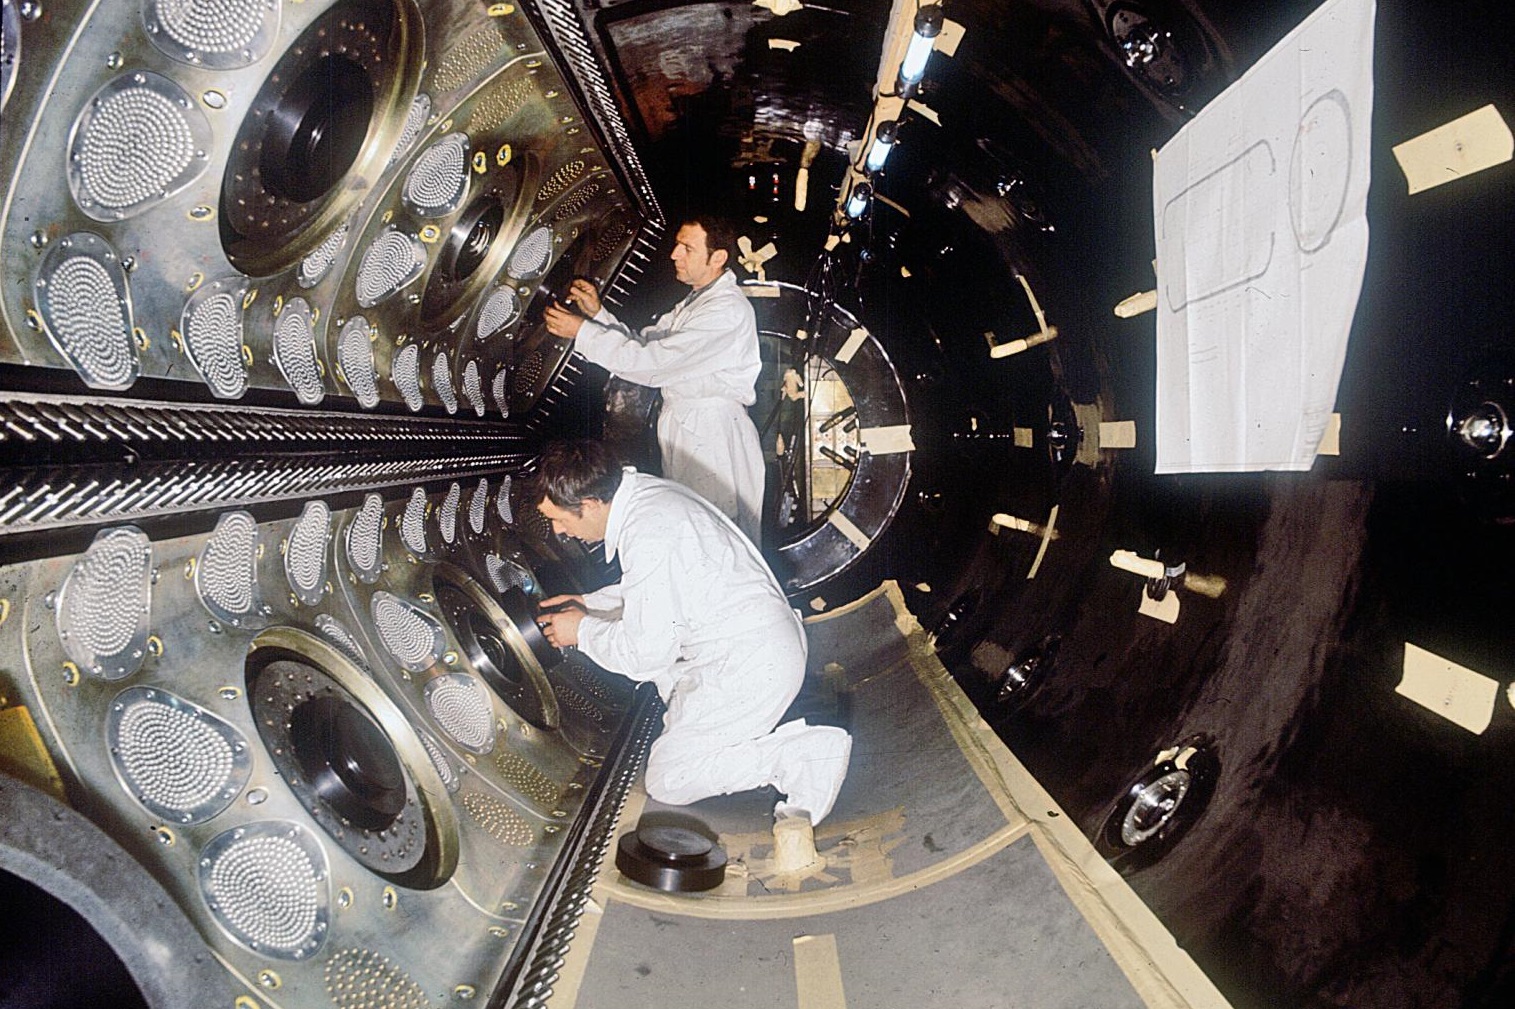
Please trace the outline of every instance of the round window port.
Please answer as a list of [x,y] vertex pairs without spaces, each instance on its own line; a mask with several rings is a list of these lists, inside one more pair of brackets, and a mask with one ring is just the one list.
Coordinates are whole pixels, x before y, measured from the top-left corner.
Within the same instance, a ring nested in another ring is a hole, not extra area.
[[559,664],[563,657],[547,643],[536,623],[536,603],[518,588],[510,588],[495,600],[481,585],[460,570],[443,565],[436,575],[435,596],[444,617],[459,643],[467,663],[502,701],[525,721],[541,729],[556,729],[560,723],[560,710],[545,671]]
[[1149,867],[1170,852],[1202,815],[1214,793],[1221,766],[1210,737],[1195,734],[1161,753],[1151,766],[1130,783],[1108,813],[1096,838],[1096,849],[1124,876]]
[[403,810],[406,799],[405,777],[399,759],[380,728],[355,704],[334,696],[318,696],[296,707],[290,717],[290,736],[298,762],[317,795],[335,812],[361,829],[381,830],[393,823]]
[[300,204],[325,196],[342,178],[355,162],[367,135],[374,110],[374,85],[367,70],[351,58],[329,53],[308,66],[290,83],[270,109],[259,168],[268,191]]

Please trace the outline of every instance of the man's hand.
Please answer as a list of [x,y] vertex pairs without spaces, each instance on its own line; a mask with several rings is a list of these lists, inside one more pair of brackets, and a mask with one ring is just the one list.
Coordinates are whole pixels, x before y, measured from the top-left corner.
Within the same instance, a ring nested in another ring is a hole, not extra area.
[[577,314],[554,304],[545,308],[544,319],[548,331],[554,336],[565,339],[575,339],[585,318]]
[[571,283],[567,297],[568,301],[577,305],[582,313],[587,317],[592,317],[600,311],[602,306],[600,295],[594,284],[583,278],[576,278]]
[[574,646],[578,644],[578,628],[585,614],[583,597],[579,595],[558,595],[543,600],[539,605],[538,624],[550,644],[558,648]]

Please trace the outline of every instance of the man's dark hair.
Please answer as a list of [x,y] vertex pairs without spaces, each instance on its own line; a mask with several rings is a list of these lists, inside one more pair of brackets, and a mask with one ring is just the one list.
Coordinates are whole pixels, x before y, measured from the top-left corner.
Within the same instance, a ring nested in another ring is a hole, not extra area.
[[697,225],[705,232],[707,251],[711,253],[721,250],[727,251],[726,267],[735,269],[739,254],[737,247],[737,234],[733,223],[727,218],[715,214],[701,213],[686,218],[682,223],[686,225]]
[[587,498],[609,503],[620,485],[623,473],[620,463],[610,453],[601,441],[586,440],[557,440],[548,443],[542,452],[532,488],[532,506],[546,498],[556,505],[580,515],[583,503]]

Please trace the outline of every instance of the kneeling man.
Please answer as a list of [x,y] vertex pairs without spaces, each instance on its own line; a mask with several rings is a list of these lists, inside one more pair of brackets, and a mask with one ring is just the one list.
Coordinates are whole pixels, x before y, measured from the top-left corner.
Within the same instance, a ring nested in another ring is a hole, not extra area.
[[774,728],[801,688],[808,653],[803,626],[759,552],[728,518],[683,485],[619,467],[599,441],[551,442],[543,452],[534,497],[555,531],[588,542],[604,542],[607,562],[619,556],[622,581],[586,596],[558,596],[543,601],[543,607],[563,607],[538,618],[550,643],[575,647],[604,668],[656,686],[667,705],[663,731],[649,753],[645,788],[652,799],[674,805],[773,784],[786,797],[775,810],[776,820],[819,823],[829,814],[847,771],[852,739],[843,729],[796,720]]

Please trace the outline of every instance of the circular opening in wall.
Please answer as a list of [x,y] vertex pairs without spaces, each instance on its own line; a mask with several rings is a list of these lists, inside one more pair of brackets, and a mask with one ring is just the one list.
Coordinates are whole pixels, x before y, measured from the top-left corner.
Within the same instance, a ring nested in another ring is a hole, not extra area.
[[405,782],[402,768],[395,751],[376,724],[353,703],[331,696],[320,696],[297,706],[290,716],[290,734],[298,760],[316,794],[339,815],[362,829],[379,830],[387,828],[402,813],[405,801]]
[[325,194],[342,179],[355,160],[368,132],[374,109],[374,83],[365,68],[353,60],[338,54],[327,54],[308,66],[278,96],[267,117],[268,124],[259,166],[269,192],[296,202],[308,202]]
[[456,325],[460,316],[476,310],[503,279],[500,275],[508,255],[523,227],[530,179],[536,174],[536,158],[528,154],[490,172],[488,185],[470,198],[444,232],[434,268],[429,274],[421,305],[422,322],[433,330]]
[[535,621],[535,603],[518,588],[507,589],[497,602],[482,585],[451,565],[439,565],[435,581],[435,597],[467,660],[492,691],[522,719],[539,728],[552,729],[560,725],[560,710],[544,671],[560,663],[561,655],[547,643]]
[[18,1001],[5,1004],[52,1005],[108,1005],[122,1009],[147,1009],[149,1003],[112,947],[87,919],[67,903],[35,885],[9,873],[0,870],[0,906],[8,910],[0,919],[0,942],[5,950],[4,985],[4,991],[17,995]]
[[1020,708],[1048,679],[1053,669],[1060,644],[1060,637],[1049,636],[1016,657],[1007,665],[999,683],[994,702],[1008,711]]
[[1213,794],[1219,773],[1219,761],[1210,738],[1196,734],[1162,753],[1152,766],[1130,783],[1109,812],[1096,839],[1096,848],[1124,875],[1150,866],[1172,849],[1200,817]]
[[505,209],[496,197],[490,196],[475,203],[459,218],[451,230],[439,264],[451,281],[462,282],[471,277],[483,263],[505,223]]

